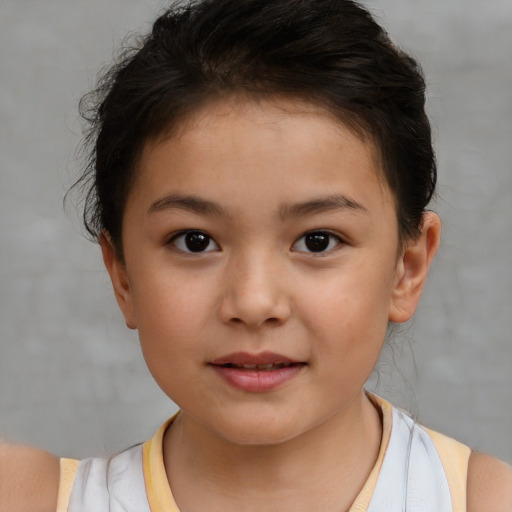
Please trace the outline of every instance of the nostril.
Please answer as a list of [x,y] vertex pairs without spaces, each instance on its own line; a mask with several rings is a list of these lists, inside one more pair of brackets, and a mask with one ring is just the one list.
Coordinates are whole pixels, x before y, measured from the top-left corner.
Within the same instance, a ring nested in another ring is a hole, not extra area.
[[255,327],[261,327],[265,325],[270,326],[276,326],[282,323],[282,320],[276,317],[267,318],[260,322],[255,322],[245,321],[242,319],[237,317],[233,317],[228,321],[232,324],[236,324],[237,325],[242,324],[250,326],[254,324]]

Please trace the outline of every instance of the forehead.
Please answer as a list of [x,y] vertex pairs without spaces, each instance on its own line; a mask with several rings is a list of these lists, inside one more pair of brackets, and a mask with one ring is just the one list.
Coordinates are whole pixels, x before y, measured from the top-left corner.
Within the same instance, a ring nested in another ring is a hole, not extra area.
[[280,99],[253,101],[232,98],[207,104],[188,117],[166,137],[149,141],[145,146],[140,160],[132,195],[156,195],[166,193],[207,194],[216,200],[228,200],[233,203],[248,188],[264,202],[306,200],[308,195],[327,195],[334,187],[348,196],[357,195],[364,202],[387,201],[391,196],[383,180],[375,145],[369,140],[343,124],[327,111],[309,103]]

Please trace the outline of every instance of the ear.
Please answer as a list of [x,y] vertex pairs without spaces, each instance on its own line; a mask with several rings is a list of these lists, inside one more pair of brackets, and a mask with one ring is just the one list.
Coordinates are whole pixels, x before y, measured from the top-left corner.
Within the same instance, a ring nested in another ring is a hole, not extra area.
[[131,290],[125,264],[119,258],[108,232],[102,231],[99,237],[99,242],[102,252],[103,260],[106,268],[110,276],[118,306],[123,314],[127,327],[135,330],[137,326]]
[[389,321],[397,323],[404,323],[412,317],[418,305],[427,276],[430,265],[439,247],[441,232],[441,220],[435,212],[425,212],[423,218],[421,232],[418,237],[408,242],[397,264],[397,273],[389,314]]

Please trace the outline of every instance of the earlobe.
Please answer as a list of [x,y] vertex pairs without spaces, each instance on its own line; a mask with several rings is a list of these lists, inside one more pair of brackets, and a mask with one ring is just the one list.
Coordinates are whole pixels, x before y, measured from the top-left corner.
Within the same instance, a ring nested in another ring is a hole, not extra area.
[[134,312],[132,295],[125,264],[120,260],[114,247],[108,232],[102,231],[99,237],[99,241],[105,266],[110,276],[115,296],[119,307],[124,316],[127,327],[131,329],[136,329],[137,325]]
[[408,242],[397,265],[397,274],[389,314],[389,321],[397,323],[404,323],[411,318],[417,308],[427,276],[430,265],[439,247],[441,232],[441,222],[439,216],[433,212],[424,212],[421,233],[417,238]]

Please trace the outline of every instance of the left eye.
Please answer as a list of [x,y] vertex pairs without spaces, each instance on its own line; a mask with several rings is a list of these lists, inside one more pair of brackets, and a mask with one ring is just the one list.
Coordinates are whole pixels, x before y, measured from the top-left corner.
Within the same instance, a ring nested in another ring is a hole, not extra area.
[[170,240],[170,243],[180,250],[187,253],[199,253],[215,251],[219,249],[219,247],[215,241],[206,233],[202,231],[192,230],[179,233]]
[[317,253],[327,252],[333,249],[341,243],[342,243],[341,239],[337,236],[327,231],[313,231],[305,234],[301,237],[293,244],[292,249],[295,251]]

